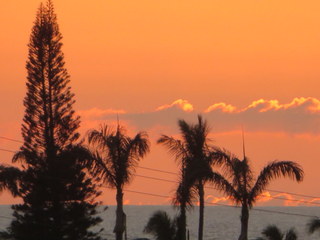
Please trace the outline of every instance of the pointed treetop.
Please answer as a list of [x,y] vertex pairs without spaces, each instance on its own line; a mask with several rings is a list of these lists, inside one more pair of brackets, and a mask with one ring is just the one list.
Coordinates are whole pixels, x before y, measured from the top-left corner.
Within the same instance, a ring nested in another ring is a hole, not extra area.
[[245,150],[245,146],[244,133],[244,129],[242,125],[242,134],[243,148],[243,157],[245,160],[246,157]]

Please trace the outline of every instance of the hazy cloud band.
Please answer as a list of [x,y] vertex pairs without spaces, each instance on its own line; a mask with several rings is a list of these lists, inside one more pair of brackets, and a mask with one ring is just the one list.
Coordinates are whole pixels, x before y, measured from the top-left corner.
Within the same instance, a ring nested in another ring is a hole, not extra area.
[[179,99],[170,104],[157,107],[155,111],[138,113],[130,113],[123,110],[118,110],[108,109],[104,110],[95,108],[79,112],[84,120],[115,120],[118,113],[121,120],[126,121],[131,125],[135,126],[139,129],[147,130],[157,126],[163,126],[176,129],[177,119],[184,119],[191,122],[196,120],[196,115],[201,114],[207,119],[211,126],[213,132],[223,132],[239,130],[243,125],[247,131],[260,131],[283,132],[294,134],[306,133],[311,134],[320,134],[320,100],[312,97],[301,97],[295,98],[290,102],[281,104],[278,100],[268,100],[260,99],[251,103],[246,107],[240,109],[231,104],[221,102],[213,104],[203,111],[197,111],[192,104],[185,100]]

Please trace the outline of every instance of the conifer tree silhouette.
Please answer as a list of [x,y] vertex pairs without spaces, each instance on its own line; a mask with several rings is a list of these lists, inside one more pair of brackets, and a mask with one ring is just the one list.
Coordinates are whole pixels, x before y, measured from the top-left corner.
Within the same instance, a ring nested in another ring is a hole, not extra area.
[[23,144],[18,152],[13,158],[13,162],[19,161],[22,165],[23,171],[18,189],[18,194],[23,200],[22,204],[13,205],[14,218],[7,231],[7,235],[13,239],[34,240],[55,240],[59,239],[76,240],[96,240],[101,239],[98,233],[91,231],[91,227],[101,222],[100,218],[95,216],[98,203],[94,199],[101,193],[96,190],[96,186],[85,174],[87,167],[85,163],[90,156],[90,152],[80,144],[78,130],[80,122],[73,109],[74,96],[69,85],[70,78],[66,69],[62,50],[61,35],[52,1],[48,0],[45,4],[41,4],[38,10],[30,38],[29,49],[29,54],[26,66],[27,70],[27,93],[24,100],[25,112],[22,127]]

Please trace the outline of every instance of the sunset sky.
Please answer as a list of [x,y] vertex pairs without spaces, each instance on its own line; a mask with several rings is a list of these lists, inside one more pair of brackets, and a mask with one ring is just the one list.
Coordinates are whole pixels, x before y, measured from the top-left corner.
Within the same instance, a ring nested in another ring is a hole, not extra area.
[[[163,0],[159,1],[147,0],[53,0],[63,38],[66,66],[71,76],[71,87],[76,96],[75,109],[82,118],[81,131],[83,135],[89,128],[98,128],[100,123],[115,124],[116,118],[115,113],[119,113],[120,122],[127,127],[130,135],[142,130],[149,132],[152,147],[150,154],[141,162],[141,166],[173,172],[177,172],[177,165],[161,146],[155,144],[161,133],[178,137],[177,120],[182,118],[195,123],[197,114],[202,114],[211,126],[213,143],[242,157],[242,144],[241,127],[245,132],[246,152],[256,172],[271,160],[292,160],[302,165],[305,171],[305,180],[299,184],[286,180],[276,180],[268,189],[316,196],[320,196],[320,17],[320,2],[316,0],[301,1],[297,0],[182,0]],[[0,10],[0,74],[1,78],[0,97],[1,106],[0,125],[0,137],[4,137],[21,140],[20,127],[24,111],[22,102],[25,95],[27,44],[40,0],[2,0]],[[147,179],[137,176],[126,189],[163,195],[172,195],[175,184]],[[124,197],[127,204],[170,204],[170,200],[127,192]],[[174,180],[177,176],[138,169],[136,174]],[[21,143],[0,139],[0,149],[18,150]],[[114,193],[106,189],[102,199],[107,204],[114,204]],[[0,150],[0,161],[10,165],[12,153]],[[7,193],[1,193],[0,204],[15,202]],[[207,202],[223,195],[208,189]],[[285,204],[296,205],[296,202],[274,200],[260,204]],[[291,196],[295,199],[308,200],[298,196]],[[273,197],[277,192],[270,192]]]

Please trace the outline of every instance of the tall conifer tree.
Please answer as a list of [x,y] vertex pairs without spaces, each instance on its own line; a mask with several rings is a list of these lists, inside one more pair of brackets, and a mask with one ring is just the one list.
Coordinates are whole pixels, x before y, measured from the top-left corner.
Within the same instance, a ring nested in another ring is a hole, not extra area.
[[22,127],[22,134],[24,142],[19,152],[14,156],[13,161],[21,161],[24,170],[19,187],[19,196],[23,199],[23,203],[13,206],[15,218],[8,229],[8,233],[11,238],[18,240],[56,240],[60,239],[75,240],[95,240],[100,239],[97,233],[91,231],[89,228],[99,223],[101,219],[95,216],[98,203],[94,200],[100,193],[96,190],[96,186],[85,175],[87,159],[90,155],[79,142],[79,135],[77,131],[81,120],[76,116],[72,107],[75,101],[69,85],[70,78],[65,67],[64,56],[61,50],[62,45],[61,41],[62,37],[57,22],[52,1],[48,0],[46,4],[40,4],[32,31],[29,46],[29,55],[26,67],[28,72],[27,79],[27,93],[24,100],[25,112]]

